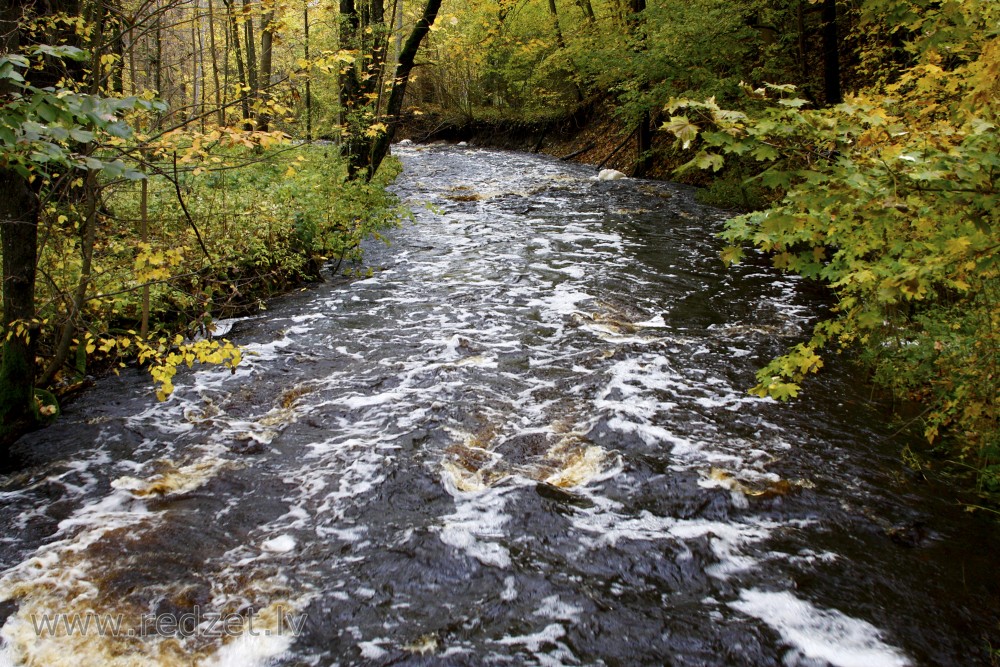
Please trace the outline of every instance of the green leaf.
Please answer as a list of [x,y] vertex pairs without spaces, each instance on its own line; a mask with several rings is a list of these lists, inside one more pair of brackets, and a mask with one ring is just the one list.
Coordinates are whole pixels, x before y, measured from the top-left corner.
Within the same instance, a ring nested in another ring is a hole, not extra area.
[[94,133],[90,131],[77,128],[72,128],[70,131],[70,135],[74,141],[81,143],[88,143],[94,141],[95,137]]
[[766,143],[761,143],[753,150],[753,155],[757,161],[772,161],[778,158],[780,154],[774,146]]
[[721,258],[726,265],[733,265],[739,263],[743,256],[743,251],[742,247],[736,246],[726,246],[720,254]]
[[12,80],[18,82],[23,82],[24,80],[23,76],[15,70],[13,63],[6,59],[0,59],[0,79]]
[[84,61],[88,56],[88,52],[82,49],[73,46],[65,45],[54,45],[43,44],[32,47],[32,53],[48,55],[60,59],[69,59],[79,61]]
[[104,129],[112,136],[120,138],[130,138],[132,135],[132,129],[128,124],[122,121],[117,121],[108,125]]
[[116,178],[122,175],[126,169],[125,164],[120,160],[113,160],[115,161],[103,163],[103,173],[110,178]]
[[48,104],[43,102],[39,104],[36,110],[37,115],[48,123],[56,122],[58,118],[58,111]]
[[724,158],[720,155],[703,151],[694,159],[695,166],[701,169],[706,169],[710,168],[714,171],[719,171],[724,165]]
[[789,171],[771,168],[759,175],[759,180],[764,186],[772,188],[782,188],[787,190],[790,186],[792,182],[792,175]]
[[681,142],[684,149],[688,149],[693,141],[697,138],[699,130],[698,126],[690,122],[686,116],[672,116],[670,120],[662,125],[662,129],[666,130],[675,136]]
[[792,99],[780,99],[776,102],[783,106],[795,108],[799,108],[808,104],[809,104],[808,100],[803,99],[799,98],[794,98]]
[[57,125],[54,125],[47,128],[47,134],[53,139],[57,141],[65,141],[69,138],[70,134],[69,130]]

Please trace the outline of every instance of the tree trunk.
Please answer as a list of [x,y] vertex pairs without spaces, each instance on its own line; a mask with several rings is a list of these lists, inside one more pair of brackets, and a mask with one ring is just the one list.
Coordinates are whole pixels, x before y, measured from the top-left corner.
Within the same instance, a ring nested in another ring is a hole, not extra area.
[[[32,403],[35,375],[34,326],[28,326],[35,317],[34,301],[38,222],[38,203],[35,195],[21,176],[8,169],[1,169],[0,174],[0,240],[3,258],[3,327],[2,360],[0,364],[0,448],[33,420]],[[25,335],[6,338],[19,322],[24,324]],[[0,449],[4,458],[6,449]]]
[[114,24],[116,35],[113,45],[113,49],[117,59],[113,66],[112,81],[112,89],[114,93],[124,96],[125,92],[124,84],[126,59],[125,40],[126,27],[120,19],[116,18]]
[[215,90],[215,98],[217,118],[217,122],[220,127],[225,125],[225,116],[222,95],[222,88],[220,81],[216,41],[214,7],[214,0],[207,0],[209,28],[209,44],[211,55],[211,60]]
[[[367,80],[366,93],[379,95],[379,104],[381,101],[382,83],[386,74],[384,67],[387,59],[390,30],[385,24],[384,0],[371,0],[370,13],[365,24],[366,32],[370,30],[373,37],[371,65],[368,69],[369,78]],[[376,115],[380,106],[376,105]]]
[[[32,407],[35,374],[34,328],[35,310],[34,300],[39,206],[37,198],[23,177],[9,168],[0,168],[0,251],[2,255],[3,314],[0,347],[2,354],[0,361],[0,460],[7,459],[7,446],[25,428],[34,422]],[[26,6],[6,1],[0,7],[0,48],[4,54],[19,49],[20,24]],[[0,99],[10,92],[6,83],[0,83]],[[17,323],[22,323],[24,335],[17,335]]]
[[808,80],[807,49],[807,38],[805,22],[805,4],[808,0],[800,0],[797,6],[796,12],[797,34],[797,46],[799,66],[800,85],[804,87]]
[[201,118],[201,130],[205,130],[203,113],[204,109],[204,81],[202,63],[204,50],[200,48],[200,22],[199,1],[194,4],[191,26],[192,70],[192,108],[191,117]]
[[570,63],[570,68],[564,71],[568,80],[572,82],[574,94],[577,103],[581,103],[584,98],[583,93],[576,76],[575,65],[572,61],[572,57],[567,51],[566,44],[560,25],[556,0],[548,0],[548,6],[555,33],[557,46],[559,50],[567,53],[567,58]]
[[[356,40],[359,27],[359,19],[354,0],[340,0],[339,9],[341,19],[339,39],[339,48],[344,49],[357,48]],[[340,78],[340,105],[344,113],[349,113],[357,96],[357,77],[354,70],[362,65],[357,61],[351,68],[342,68]]]
[[367,166],[369,155],[369,146],[352,126],[355,122],[355,109],[361,95],[359,83],[359,70],[365,67],[359,41],[360,18],[354,0],[339,0],[339,11],[341,16],[339,45],[341,49],[354,49],[359,56],[351,67],[342,68],[339,79],[340,88],[339,95],[342,132],[345,139],[344,148],[348,158],[348,177],[352,179]]
[[[139,234],[141,243],[148,243],[148,178],[141,181],[140,207]],[[149,329],[150,309],[150,284],[147,282],[143,284],[141,295],[141,310],[140,337],[144,340],[147,338]]]
[[553,26],[555,33],[557,45],[560,49],[564,50],[566,46],[559,22],[558,12],[555,0],[548,0],[548,7],[550,15],[552,19]]
[[81,191],[86,204],[86,211],[79,227],[81,262],[80,275],[67,316],[56,351],[38,382],[42,387],[49,384],[69,357],[72,344],[87,298],[87,293],[91,283],[94,247],[96,240],[97,214],[100,206],[96,172],[89,171]]
[[645,177],[652,163],[652,157],[651,153],[653,132],[650,112],[648,110],[644,112],[639,124],[637,135],[637,159],[633,171],[632,176],[638,178]]
[[824,81],[826,104],[831,105],[839,104],[842,100],[840,77],[839,50],[839,39],[837,21],[837,11],[836,0],[824,0],[822,7],[822,20],[823,24],[822,33],[824,60]]
[[[306,138],[307,142],[312,142],[312,106],[311,83],[312,73],[310,64],[310,70],[307,74],[305,82],[305,104],[306,126]],[[310,58],[309,13],[308,0],[304,5],[303,13],[304,27],[304,52],[305,60],[309,62]]]
[[240,99],[242,115],[245,122],[244,129],[253,129],[249,123],[250,117],[250,109],[247,94],[248,85],[245,65],[243,57],[239,31],[238,21],[232,5],[233,0],[223,0],[226,6],[230,27],[230,31],[231,35],[230,39],[234,49],[237,68],[237,75],[240,88]]
[[[250,89],[249,94],[251,105],[255,104],[258,98],[259,90],[258,67],[256,50],[253,11],[250,0],[243,0],[244,23],[247,75],[247,83]],[[256,109],[251,106],[250,115],[252,119],[256,116]]]
[[[260,81],[261,89],[261,101],[266,103],[270,96],[273,55],[273,26],[274,10],[265,13],[262,18],[261,29]],[[265,109],[259,112],[258,129],[262,131],[269,131],[270,113]]]
[[141,20],[136,16],[133,20],[128,29],[129,41],[127,52],[128,52],[128,62],[130,81],[130,91],[132,95],[136,95],[138,88],[136,61],[135,55],[136,37],[135,27]]
[[419,19],[413,29],[400,53],[393,84],[386,110],[386,120],[387,130],[375,140],[366,174],[366,179],[370,181],[387,154],[398,124],[404,101],[407,83],[415,64],[415,58],[422,40],[428,33],[435,20],[441,5],[441,0],[428,0]]
[[[157,0],[155,10],[156,14],[154,34],[155,46],[155,68],[153,73],[154,79],[154,86],[158,97],[163,98],[164,94],[162,76],[163,65],[162,32],[162,14],[159,4]],[[155,127],[159,128],[163,118],[164,113],[158,113],[156,117]]]
[[[643,177],[647,173],[652,161],[651,151],[653,130],[650,111],[648,105],[640,119],[636,133],[637,139],[637,159],[632,171],[632,177]],[[647,48],[645,32],[641,29],[642,18],[639,14],[646,9],[646,0],[631,0],[630,5],[631,14],[629,18],[631,29],[639,43],[639,48],[643,50]],[[649,86],[644,83],[641,89],[645,91]]]
[[404,0],[397,0],[394,3],[394,19],[395,47],[394,56],[397,63],[403,46],[404,12]]

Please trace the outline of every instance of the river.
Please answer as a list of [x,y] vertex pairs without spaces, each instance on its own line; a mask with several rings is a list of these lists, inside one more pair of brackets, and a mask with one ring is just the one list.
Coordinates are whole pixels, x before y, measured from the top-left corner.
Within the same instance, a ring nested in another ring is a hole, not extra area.
[[[0,637],[0,665],[226,665],[786,665],[816,666],[989,665],[988,642],[1000,645],[994,529],[935,493],[899,463],[908,435],[894,431],[848,364],[836,362],[790,406],[747,395],[756,368],[802,337],[827,305],[821,297],[758,258],[727,271],[718,258],[722,212],[697,205],[685,186],[636,180],[597,182],[591,168],[526,154],[437,146],[395,148],[406,168],[395,189],[416,217],[368,249],[371,278],[329,280],[277,300],[257,316],[237,321],[227,336],[247,350],[238,371],[202,367],[179,372],[169,401],[157,403],[147,376],[133,368],[100,383],[67,408],[58,423],[17,443],[25,467],[0,477]],[[72,620],[119,623],[112,627],[58,626]]]

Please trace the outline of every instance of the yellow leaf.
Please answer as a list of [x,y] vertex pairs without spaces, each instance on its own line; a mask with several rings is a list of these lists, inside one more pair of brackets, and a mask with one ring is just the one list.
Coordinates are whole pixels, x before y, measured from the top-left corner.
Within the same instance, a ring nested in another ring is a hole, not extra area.
[[958,238],[948,239],[945,244],[949,252],[956,254],[964,254],[967,248],[971,245],[971,240],[967,237],[963,236]]

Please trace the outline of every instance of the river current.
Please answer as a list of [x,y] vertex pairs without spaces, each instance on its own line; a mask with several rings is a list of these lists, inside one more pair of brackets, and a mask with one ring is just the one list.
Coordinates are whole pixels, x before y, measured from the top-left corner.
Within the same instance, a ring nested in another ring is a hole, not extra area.
[[[17,443],[22,469],[0,476],[0,666],[208,665],[780,665],[862,667],[989,664],[989,642],[1000,642],[995,540],[988,525],[932,493],[898,461],[909,436],[890,427],[848,365],[836,362],[790,406],[747,395],[757,367],[803,337],[827,304],[798,281],[770,270],[763,258],[726,270],[717,256],[723,212],[697,205],[688,187],[637,180],[598,182],[593,169],[534,155],[438,146],[395,148],[406,168],[395,189],[416,217],[368,249],[369,279],[333,279],[277,300],[258,316],[235,321],[227,336],[246,350],[236,373],[211,367],[181,371],[170,399],[157,403],[147,376],[135,369],[103,381],[66,409],[58,423]],[[57,625],[88,620],[119,623],[105,628]]]

